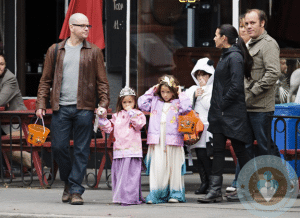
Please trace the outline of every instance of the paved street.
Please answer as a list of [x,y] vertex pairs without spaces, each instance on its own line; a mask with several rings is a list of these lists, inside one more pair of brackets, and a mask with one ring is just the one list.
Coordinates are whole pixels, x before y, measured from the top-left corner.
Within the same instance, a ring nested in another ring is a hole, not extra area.
[[[87,188],[83,196],[85,203],[83,206],[75,206],[61,202],[61,197],[63,189],[63,183],[58,180],[56,180],[51,189],[44,189],[40,187],[38,181],[34,181],[31,187],[22,187],[22,183],[15,182],[11,184],[1,184],[0,191],[0,217],[11,217],[32,218],[37,217],[41,218],[60,217],[70,217],[75,218],[84,217],[88,218],[97,217],[139,217],[144,218],[161,217],[165,218],[194,217],[208,218],[211,217],[256,217],[248,212],[241,203],[230,203],[225,200],[221,203],[207,204],[197,204],[197,196],[193,194],[194,189],[198,186],[199,178],[198,174],[190,174],[185,176],[186,192],[187,203],[173,204],[168,203],[155,205],[147,205],[147,204],[123,207],[125,206],[116,205],[111,203],[111,191],[105,183],[104,173],[98,189],[93,189]],[[287,212],[280,216],[290,218],[299,217],[300,207],[300,199],[298,199],[292,208]],[[143,195],[146,196],[149,192],[149,177],[143,175],[142,180],[142,185]],[[234,175],[227,173],[224,177],[224,185],[223,194],[225,187],[230,185]]]

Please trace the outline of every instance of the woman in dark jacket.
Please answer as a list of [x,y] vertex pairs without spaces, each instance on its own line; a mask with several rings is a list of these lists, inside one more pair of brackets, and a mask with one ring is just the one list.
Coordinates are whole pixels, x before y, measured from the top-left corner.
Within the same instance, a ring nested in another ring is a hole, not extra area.
[[243,39],[239,37],[237,32],[233,25],[225,24],[217,28],[214,40],[217,48],[222,48],[222,54],[216,68],[211,101],[208,117],[209,126],[208,129],[213,135],[213,159],[212,174],[210,178],[209,193],[203,198],[198,200],[198,202],[206,203],[222,201],[222,195],[221,190],[223,178],[222,175],[225,162],[225,152],[226,140],[230,139],[235,152],[240,164],[241,169],[249,159],[244,145],[250,141],[249,133],[251,132],[248,125],[244,89],[244,76],[249,79],[253,61],[244,43]]

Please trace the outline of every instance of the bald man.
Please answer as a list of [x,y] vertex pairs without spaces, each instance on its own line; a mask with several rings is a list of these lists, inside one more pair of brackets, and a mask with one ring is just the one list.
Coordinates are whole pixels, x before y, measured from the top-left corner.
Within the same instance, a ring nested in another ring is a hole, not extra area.
[[[62,197],[62,202],[69,202],[73,205],[82,205],[84,202],[81,196],[85,189],[81,184],[85,175],[90,151],[90,145],[93,126],[92,121],[93,121],[97,95],[99,99],[99,106],[98,110],[105,116],[107,108],[109,104],[109,87],[104,64],[103,55],[101,49],[86,40],[88,36],[91,26],[87,17],[79,12],[71,16],[69,20],[70,37],[57,44],[53,44],[47,51],[43,72],[38,89],[36,109],[36,115],[41,118],[45,113],[47,101],[50,95],[51,107],[53,111],[51,126],[52,151],[55,159],[59,167],[60,177],[65,183],[64,191]],[[70,134],[73,133],[74,143],[74,155],[73,163],[70,157],[69,150]],[[56,63],[54,60],[56,53]]]

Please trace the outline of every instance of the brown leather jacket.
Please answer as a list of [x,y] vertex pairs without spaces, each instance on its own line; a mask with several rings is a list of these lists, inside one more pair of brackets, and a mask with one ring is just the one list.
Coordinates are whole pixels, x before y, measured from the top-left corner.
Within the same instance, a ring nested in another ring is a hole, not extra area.
[[[99,104],[101,107],[108,108],[109,102],[109,87],[105,69],[102,51],[95,45],[85,40],[83,42],[83,46],[80,53],[79,80],[78,78],[77,108],[77,109],[94,110],[96,103],[96,91],[98,94],[99,100]],[[53,66],[54,62],[55,50],[56,44],[53,44],[47,51],[43,72],[38,89],[36,106],[36,110],[41,109],[46,109],[46,105],[50,95],[50,99],[52,110],[55,111],[59,110],[59,102],[63,73],[63,63],[65,52],[65,47],[66,39],[58,44],[57,57],[55,72]],[[51,93],[50,92],[50,88],[52,88]]]

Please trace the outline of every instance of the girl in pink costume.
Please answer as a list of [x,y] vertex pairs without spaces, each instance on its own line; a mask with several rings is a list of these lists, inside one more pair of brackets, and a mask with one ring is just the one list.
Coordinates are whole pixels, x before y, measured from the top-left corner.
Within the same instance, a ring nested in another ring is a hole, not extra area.
[[117,103],[116,113],[112,115],[112,119],[108,120],[107,118],[99,118],[99,127],[107,133],[114,132],[115,141],[113,145],[113,161],[111,170],[112,182],[113,202],[126,206],[127,205],[140,204],[146,201],[142,198],[141,187],[142,155],[141,129],[146,123],[146,118],[144,114],[137,109],[137,98],[134,90],[128,87],[126,87],[121,90]]

